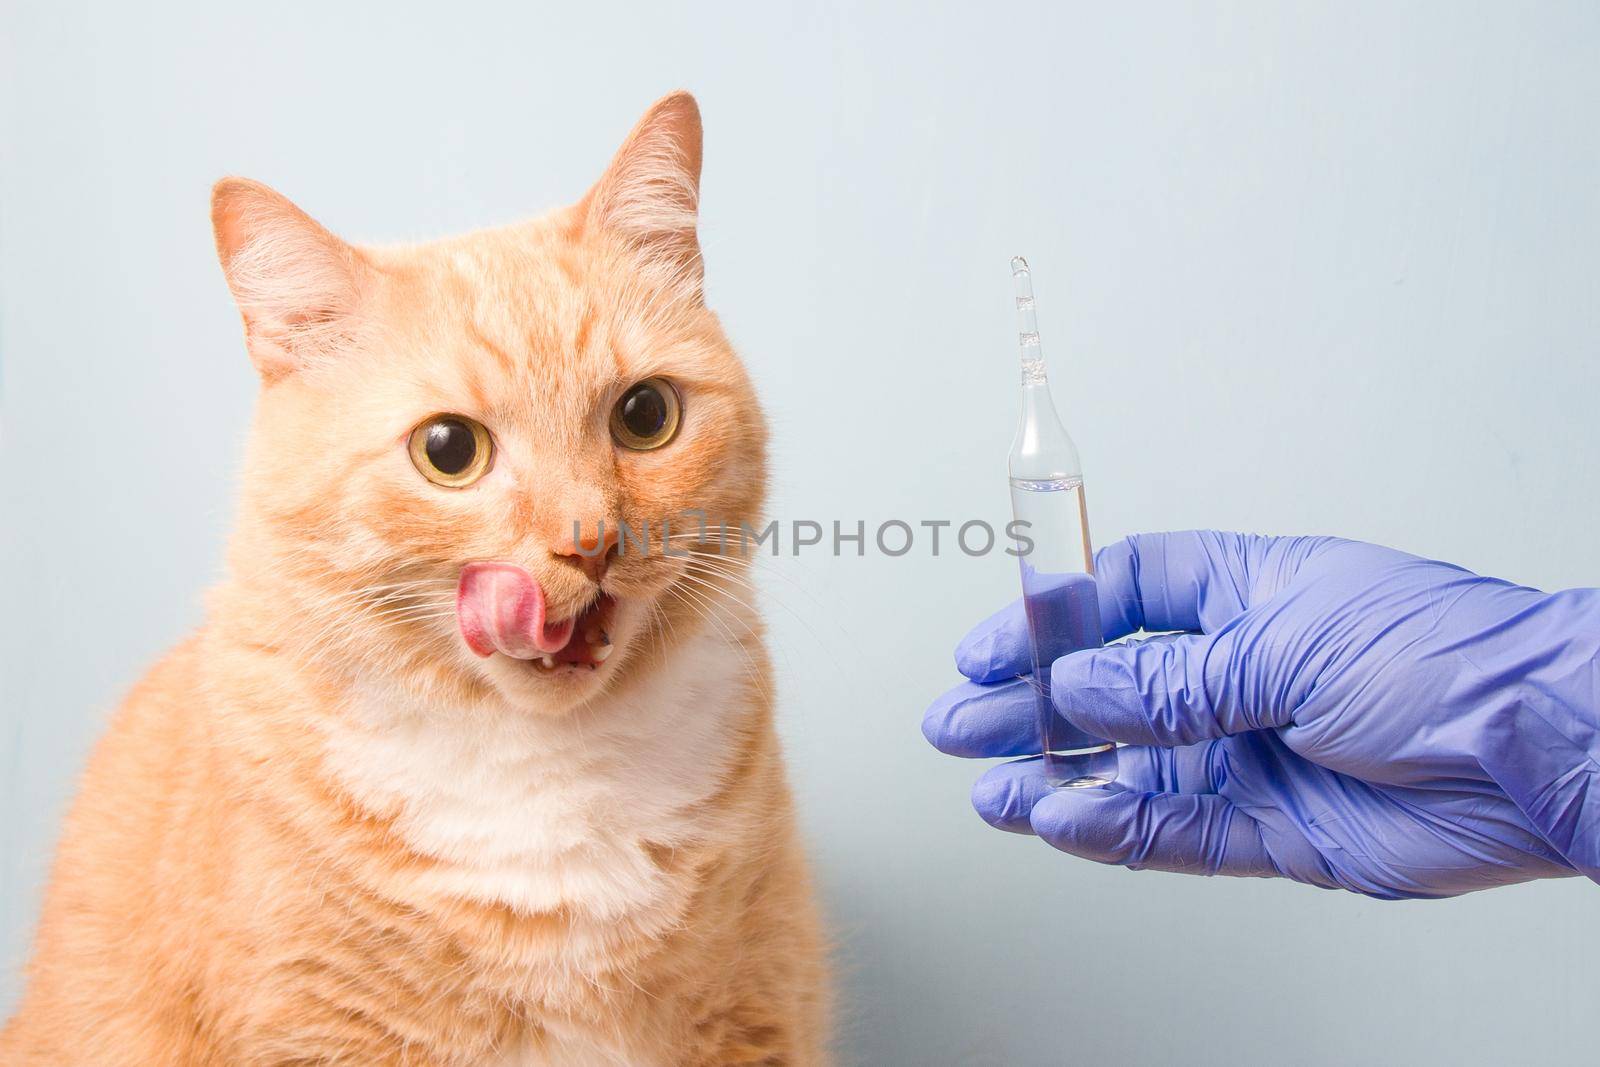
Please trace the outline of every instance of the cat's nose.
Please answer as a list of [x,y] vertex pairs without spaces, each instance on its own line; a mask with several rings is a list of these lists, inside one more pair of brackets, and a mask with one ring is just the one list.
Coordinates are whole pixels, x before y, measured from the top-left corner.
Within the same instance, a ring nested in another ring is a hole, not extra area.
[[615,556],[618,542],[615,524],[603,522],[597,530],[584,530],[580,538],[568,537],[553,548],[552,555],[560,562],[579,568],[593,581],[597,583],[601,581]]

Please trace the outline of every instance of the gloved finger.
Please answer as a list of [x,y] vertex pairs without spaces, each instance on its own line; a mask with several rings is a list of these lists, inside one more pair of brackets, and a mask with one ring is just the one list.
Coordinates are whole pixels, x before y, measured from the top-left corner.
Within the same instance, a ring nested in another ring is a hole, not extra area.
[[954,653],[957,670],[973,682],[988,683],[1032,672],[1032,664],[1028,629],[1022,600],[1018,599],[974,626],[959,642]]
[[989,769],[974,783],[971,794],[973,807],[984,821],[996,828],[1022,834],[1033,834],[1029,819],[1032,808],[1039,800],[1052,792],[1052,788],[1044,778],[1042,761],[1037,757],[1000,764]]
[[[1113,641],[1139,631],[1213,631],[1250,606],[1253,577],[1271,559],[1273,588],[1290,578],[1301,554],[1277,548],[1318,539],[1290,539],[1209,531],[1136,534],[1098,551],[1095,557],[1097,597],[1103,640]],[[975,682],[989,682],[1030,672],[1032,666],[1027,619],[1020,598],[978,624],[960,641],[956,652],[957,670]],[[1064,629],[1054,645],[1048,639],[1041,651],[1047,660],[1072,652],[1070,631]],[[1077,575],[1061,575],[1062,585],[1047,591],[1041,601],[1047,605],[1067,599]]]
[[1279,539],[1255,535],[1193,530],[1176,532],[1136,534],[1096,552],[1095,563],[1104,640],[1111,641],[1142,629],[1153,631],[1214,631],[1249,607],[1252,569]]
[[[1118,780],[1113,788],[1138,792],[1215,793],[1211,767],[1211,754],[1215,741],[1180,749],[1170,749],[1130,746],[1118,748]],[[1044,778],[1042,761],[1036,757],[1001,764],[989,769],[975,782],[971,796],[975,811],[992,826],[1012,832],[1030,834],[1034,832],[1030,819],[1033,806],[1055,791]]]
[[[1037,754],[1041,750],[1038,708],[1032,677],[982,685],[966,682],[944,693],[929,706],[922,719],[922,735],[939,751],[952,755],[973,758],[1011,757]],[[1076,727],[1059,719],[1052,727],[1052,741],[1059,748],[1087,747],[1097,742]]]
[[1131,745],[1120,746],[1117,750],[1118,761],[1116,787],[1136,792],[1188,794],[1206,794],[1218,792],[1218,777],[1215,750],[1220,743],[1214,740],[1177,748]]
[[1265,877],[1280,875],[1265,845],[1260,827],[1251,816],[1218,795],[1183,795],[1130,791],[1113,787],[1058,790],[1036,800],[1029,811],[1032,831],[1060,850],[1098,862],[1147,869],[1196,874]]
[[1178,747],[1247,731],[1288,725],[1293,708],[1275,681],[1271,650],[1263,647],[1257,626],[1229,626],[1214,634],[1183,634],[1172,640],[1122,644],[1076,653],[1054,661],[1051,673],[1051,696],[1059,715],[1089,735],[1130,744]]
[[[1098,606],[1086,595],[1094,580],[1084,573],[1035,575],[1030,581],[1032,608],[1039,631],[1041,660],[1047,663],[1070,652],[1099,644],[1099,628],[1092,614]],[[974,626],[956,647],[957,670],[974,682],[988,683],[1033,672],[1029,624],[1021,598]]]

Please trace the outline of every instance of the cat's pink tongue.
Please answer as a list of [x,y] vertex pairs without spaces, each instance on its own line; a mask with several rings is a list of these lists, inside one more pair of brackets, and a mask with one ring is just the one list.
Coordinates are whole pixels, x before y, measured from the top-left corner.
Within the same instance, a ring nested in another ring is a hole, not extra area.
[[479,656],[486,657],[497,651],[518,659],[531,659],[561,650],[571,638],[575,619],[552,625],[547,622],[545,598],[541,588],[525,568],[506,562],[472,562],[463,567],[458,585],[457,612],[461,632],[469,647]]

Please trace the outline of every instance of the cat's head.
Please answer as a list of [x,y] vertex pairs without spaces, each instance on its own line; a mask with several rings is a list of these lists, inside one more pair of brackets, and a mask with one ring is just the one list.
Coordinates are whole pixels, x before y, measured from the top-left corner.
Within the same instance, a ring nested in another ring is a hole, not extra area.
[[[676,92],[649,109],[598,182],[578,204],[534,221],[417,246],[368,248],[342,242],[274,191],[254,182],[227,178],[214,189],[213,218],[222,265],[244,318],[248,347],[263,384],[245,475],[243,516],[230,559],[238,583],[258,590],[250,624],[332,669],[389,673],[412,689],[452,699],[497,699],[536,711],[558,712],[588,699],[701,626],[728,562],[675,552],[694,545],[702,511],[711,530],[755,523],[764,490],[764,423],[747,377],[703,297],[697,223],[702,126],[693,97]],[[623,524],[649,541],[612,544]]]

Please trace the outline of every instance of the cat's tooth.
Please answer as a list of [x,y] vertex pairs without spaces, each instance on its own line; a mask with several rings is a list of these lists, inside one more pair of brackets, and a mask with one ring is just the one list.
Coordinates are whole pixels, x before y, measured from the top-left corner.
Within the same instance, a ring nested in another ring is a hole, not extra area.
[[544,654],[540,660],[540,664],[546,669],[554,669],[556,662],[552,654]]
[[601,646],[592,648],[591,655],[596,663],[604,662],[611,654],[613,650],[613,646],[608,644]]

